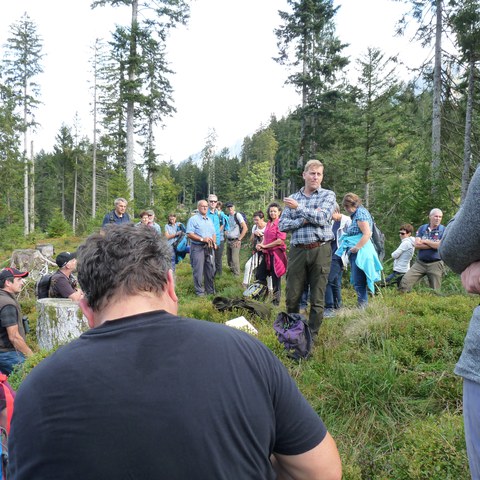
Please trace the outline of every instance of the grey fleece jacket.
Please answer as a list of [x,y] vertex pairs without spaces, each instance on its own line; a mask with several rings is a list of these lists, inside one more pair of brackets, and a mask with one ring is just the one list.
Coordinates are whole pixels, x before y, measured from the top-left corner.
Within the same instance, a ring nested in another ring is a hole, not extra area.
[[[460,274],[472,263],[480,260],[480,167],[478,167],[470,183],[465,200],[460,209],[446,227],[439,249],[439,253],[443,261],[455,272]],[[462,353],[454,371],[458,375],[475,382],[480,383],[480,306],[474,310],[465,339]]]

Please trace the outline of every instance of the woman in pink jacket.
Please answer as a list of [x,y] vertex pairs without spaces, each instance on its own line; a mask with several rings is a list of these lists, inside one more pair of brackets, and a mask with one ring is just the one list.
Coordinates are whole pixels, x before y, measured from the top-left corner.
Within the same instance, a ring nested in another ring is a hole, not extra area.
[[287,233],[279,231],[278,224],[282,210],[279,204],[275,203],[271,203],[267,209],[267,214],[268,222],[264,232],[263,240],[256,245],[256,250],[263,253],[264,257],[264,261],[258,266],[256,274],[257,281],[266,285],[267,283],[267,276],[271,276],[273,288],[273,305],[279,305],[281,293],[281,278],[286,272],[287,262],[285,238]]

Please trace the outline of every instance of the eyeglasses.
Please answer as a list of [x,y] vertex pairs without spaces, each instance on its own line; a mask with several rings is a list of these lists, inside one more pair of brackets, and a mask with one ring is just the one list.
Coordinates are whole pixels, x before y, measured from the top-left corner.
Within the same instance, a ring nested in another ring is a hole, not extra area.
[[405,235],[408,233],[403,231],[404,232],[400,231],[399,231],[399,234],[401,235]]
[[210,203],[218,203],[218,200],[209,200]]

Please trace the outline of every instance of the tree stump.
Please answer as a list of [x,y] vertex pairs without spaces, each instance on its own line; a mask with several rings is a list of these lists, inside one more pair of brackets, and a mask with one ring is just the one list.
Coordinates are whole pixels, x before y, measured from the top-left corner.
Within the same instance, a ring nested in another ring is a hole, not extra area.
[[89,329],[88,322],[78,305],[69,299],[47,298],[37,300],[36,304],[38,315],[36,331],[38,344],[41,349],[47,350],[51,350],[59,345],[67,343],[78,337],[85,331]]
[[45,263],[45,261],[40,251],[33,249],[18,249],[13,251],[12,255],[11,266],[18,269],[22,271],[32,271],[36,270],[38,271],[42,269]]
[[54,246],[51,244],[37,244],[36,246],[36,250],[40,251],[41,254],[46,257],[50,259],[53,258],[54,252]]

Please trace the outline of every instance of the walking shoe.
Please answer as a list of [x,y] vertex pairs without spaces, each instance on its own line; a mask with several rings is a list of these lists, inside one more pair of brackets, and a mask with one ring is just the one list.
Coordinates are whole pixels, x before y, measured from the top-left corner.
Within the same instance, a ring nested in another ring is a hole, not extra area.
[[326,318],[330,318],[335,317],[336,313],[333,308],[325,308],[323,313],[323,317]]

